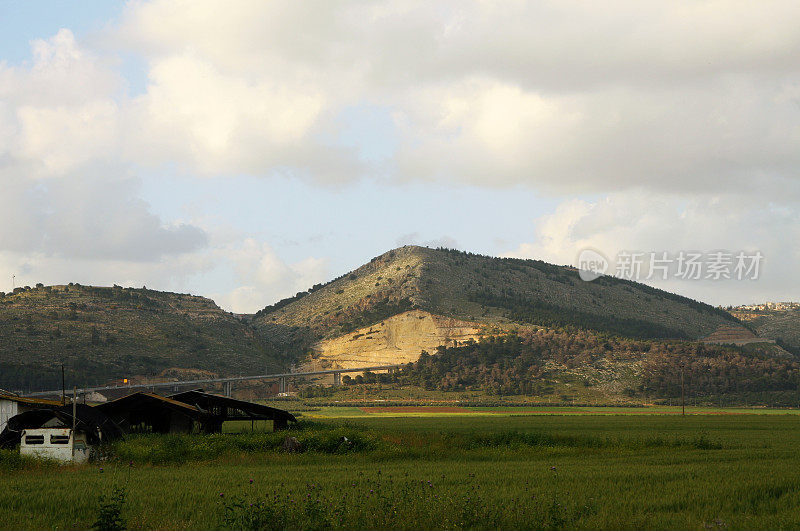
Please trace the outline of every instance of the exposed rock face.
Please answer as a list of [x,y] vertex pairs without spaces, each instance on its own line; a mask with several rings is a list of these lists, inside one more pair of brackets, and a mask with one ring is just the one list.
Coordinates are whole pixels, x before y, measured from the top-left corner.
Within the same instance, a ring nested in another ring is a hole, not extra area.
[[478,340],[482,331],[481,326],[475,323],[439,316],[420,310],[412,310],[386,319],[372,326],[360,329],[340,337],[319,342],[314,346],[316,353],[305,368],[312,369],[341,368],[354,368],[375,365],[406,363],[416,361],[423,349],[432,353],[439,345],[453,346],[455,342],[462,343],[470,339]]
[[749,330],[741,326],[725,325],[720,325],[714,332],[706,337],[700,340],[706,343],[729,344],[744,344],[754,342],[760,342],[769,341],[758,337]]

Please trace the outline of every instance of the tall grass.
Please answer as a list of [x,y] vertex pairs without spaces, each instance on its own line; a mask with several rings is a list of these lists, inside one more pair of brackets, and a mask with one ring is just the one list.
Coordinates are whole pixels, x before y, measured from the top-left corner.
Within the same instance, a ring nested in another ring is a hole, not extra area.
[[[491,419],[383,419],[324,424],[303,423],[300,429],[277,433],[250,433],[207,436],[135,436],[109,447],[111,460],[86,466],[57,467],[33,462],[0,467],[0,527],[11,529],[36,528],[86,528],[98,519],[98,494],[111,492],[124,476],[126,498],[119,515],[130,528],[255,529],[283,528],[316,529],[327,527],[364,528],[668,528],[672,527],[793,528],[800,526],[800,467],[798,419],[785,416],[663,418],[665,417],[523,417]],[[283,453],[282,444],[286,435],[296,437],[305,447],[300,454]],[[342,436],[353,444],[342,445]],[[0,458],[11,462],[10,453]]]
[[114,443],[106,452],[112,458],[137,464],[170,465],[256,454],[281,454],[285,437],[295,437],[300,444],[300,452],[325,455],[364,454],[376,459],[437,458],[459,455],[471,455],[495,451],[521,451],[546,448],[611,449],[640,450],[650,448],[691,448],[703,450],[722,449],[722,443],[710,439],[707,434],[658,436],[602,436],[587,434],[555,434],[544,431],[505,430],[485,433],[478,430],[472,432],[446,431],[422,436],[414,430],[378,429],[355,425],[332,426],[319,423],[303,422],[296,429],[280,432],[198,435],[138,435]]

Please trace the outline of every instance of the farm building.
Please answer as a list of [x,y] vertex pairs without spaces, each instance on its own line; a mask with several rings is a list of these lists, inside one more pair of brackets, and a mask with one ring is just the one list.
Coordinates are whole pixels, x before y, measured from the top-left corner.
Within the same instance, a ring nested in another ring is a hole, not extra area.
[[23,430],[20,442],[20,454],[47,458],[65,462],[74,462],[81,463],[90,460],[91,448],[88,443],[86,433],[68,428],[44,428]]
[[95,408],[109,418],[125,433],[139,433],[143,432],[162,433],[190,433],[196,425],[204,420],[205,412],[182,402],[151,393],[138,392],[97,405]]
[[238,400],[229,397],[205,393],[200,390],[192,390],[172,395],[169,398],[195,407],[208,412],[210,416],[206,420],[205,424],[201,426],[203,432],[210,433],[221,431],[222,422],[240,420],[273,420],[274,431],[285,429],[289,423],[298,421],[293,415],[286,411],[260,404]]
[[272,420],[275,430],[287,428],[289,422],[296,422],[296,418],[288,412],[271,407],[194,390],[165,397],[155,394],[139,392],[93,406],[81,404],[62,405],[57,401],[16,402],[26,404],[26,410],[9,417],[0,434],[0,447],[13,447],[19,444],[22,453],[50,457],[55,459],[79,461],[90,455],[91,448],[103,442],[122,437],[130,433],[191,433],[195,431],[206,433],[220,432],[225,421],[240,420]]
[[40,408],[44,406],[57,406],[62,405],[60,401],[38,399],[32,398],[25,398],[10,394],[0,393],[0,434],[4,430],[9,419],[21,413]]

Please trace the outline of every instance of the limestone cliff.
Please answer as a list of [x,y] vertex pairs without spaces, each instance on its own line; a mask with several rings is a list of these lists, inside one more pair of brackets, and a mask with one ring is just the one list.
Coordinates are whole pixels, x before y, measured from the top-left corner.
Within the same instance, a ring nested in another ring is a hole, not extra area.
[[460,344],[470,339],[479,339],[483,328],[479,324],[436,315],[420,310],[412,310],[393,316],[373,325],[336,338],[321,341],[314,345],[314,354],[303,369],[347,368],[412,362],[417,360],[422,350],[433,351],[440,345],[452,346],[456,343]]

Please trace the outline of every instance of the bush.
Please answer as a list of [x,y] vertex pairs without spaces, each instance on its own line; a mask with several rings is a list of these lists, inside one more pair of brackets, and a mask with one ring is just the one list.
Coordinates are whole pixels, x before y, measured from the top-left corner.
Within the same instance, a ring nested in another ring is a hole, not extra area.
[[104,494],[100,496],[98,500],[99,504],[98,518],[91,528],[101,531],[120,531],[126,529],[126,521],[122,515],[122,508],[125,502],[126,496],[126,491],[124,487],[115,486],[112,491],[108,496]]

